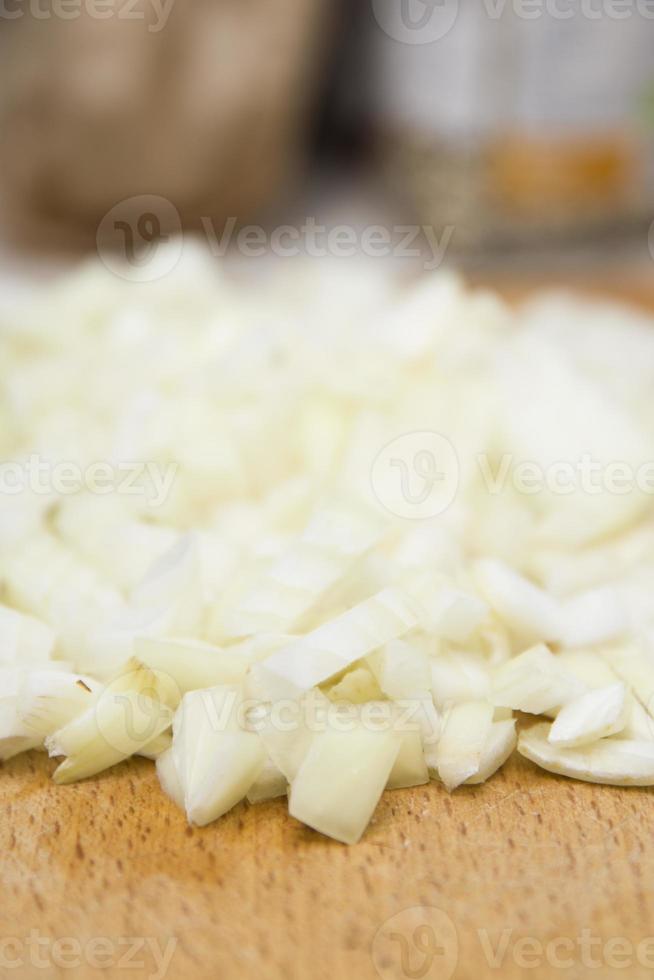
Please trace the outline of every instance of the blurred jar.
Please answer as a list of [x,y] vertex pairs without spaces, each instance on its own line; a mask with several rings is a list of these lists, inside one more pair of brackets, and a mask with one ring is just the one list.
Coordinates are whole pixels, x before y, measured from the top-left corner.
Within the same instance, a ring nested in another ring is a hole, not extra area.
[[654,0],[422,0],[371,0],[376,21],[372,42],[372,84],[368,97],[368,111],[385,171],[416,206],[420,219],[439,227],[454,226],[453,246],[518,245],[533,239],[541,243],[590,238],[653,219],[654,200]]
[[5,210],[15,222],[30,221],[93,232],[104,214],[122,200],[137,195],[159,195],[172,203],[185,224],[195,224],[203,217],[248,216],[270,201],[292,174],[325,43],[327,0],[107,0],[7,0],[0,23],[0,131],[1,193]]

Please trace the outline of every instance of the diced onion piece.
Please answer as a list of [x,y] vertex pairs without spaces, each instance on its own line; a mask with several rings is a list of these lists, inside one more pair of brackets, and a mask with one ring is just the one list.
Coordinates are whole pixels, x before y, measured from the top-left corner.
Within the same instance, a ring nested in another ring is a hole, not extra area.
[[188,639],[160,639],[141,637],[134,640],[134,656],[141,662],[160,673],[169,675],[174,681],[181,694],[193,690],[206,688],[224,684],[234,684],[243,681],[249,662],[243,657],[198,640]]
[[606,652],[606,659],[619,678],[624,681],[649,714],[654,718],[654,663],[647,657],[629,649],[619,649]]
[[2,576],[10,602],[36,616],[50,625],[58,635],[58,652],[75,662],[78,669],[85,669],[82,660],[86,651],[89,633],[110,621],[124,608],[124,602],[118,591],[104,583],[96,571],[82,562],[74,553],[65,547],[51,534],[42,532],[8,555],[3,556],[3,569]]
[[392,731],[372,731],[358,725],[353,731],[343,732],[329,730],[316,734],[292,784],[289,796],[289,811],[290,815],[323,834],[347,844],[354,844],[361,838],[371,818],[387,782],[400,749],[400,738]]
[[556,656],[557,663],[561,665],[564,669],[572,674],[587,688],[591,690],[608,686],[619,680],[618,676],[611,668],[607,662],[599,653],[585,650],[564,650]]
[[167,633],[175,635],[192,634],[200,625],[203,613],[203,600],[198,541],[190,534],[183,537],[171,548],[155,561],[144,577],[132,591],[131,600],[133,607],[166,611]]
[[643,786],[654,785],[654,742],[641,741],[613,738],[601,739],[591,745],[579,748],[562,748],[549,741],[550,724],[540,723],[521,733],[518,742],[518,752],[549,772],[584,781],[604,784],[628,786]]
[[287,795],[288,785],[286,777],[274,764],[271,760],[267,760],[257,778],[248,791],[246,798],[251,805]]
[[628,626],[627,617],[615,589],[608,587],[601,587],[581,593],[564,602],[561,609],[561,629],[559,639],[564,647],[578,647],[603,643],[613,640],[625,632]]
[[203,691],[189,692],[184,696],[181,707],[181,725],[174,728],[174,756],[184,793],[185,808],[190,822],[203,827],[225,813],[244,798],[258,776],[266,761],[265,750],[258,735],[242,727],[240,716],[242,708],[242,693],[239,687],[223,685]]
[[313,518],[302,535],[240,599],[236,607],[225,619],[225,635],[233,637],[246,636],[261,632],[292,632],[322,597],[344,577],[357,559],[367,552],[379,537],[380,520],[376,514],[361,507],[334,504],[321,509]]
[[430,685],[430,664],[427,655],[416,645],[403,640],[393,640],[368,658],[382,692],[390,698],[400,698],[411,697],[414,693],[428,689]]
[[433,577],[427,577],[422,580],[418,579],[415,587],[410,590],[419,599],[423,612],[420,625],[429,633],[456,643],[463,643],[479,628],[489,614],[488,605],[477,597],[460,590],[433,581]]
[[429,773],[425,759],[422,737],[420,731],[408,731],[401,734],[400,749],[390,774],[387,785],[387,789],[405,788],[424,784],[429,781]]
[[51,756],[67,756],[55,772],[53,778],[57,783],[67,783],[86,778],[112,766],[138,752],[158,735],[170,726],[173,716],[169,708],[134,690],[119,691],[107,688],[99,696],[92,707],[46,739],[46,746]]
[[571,701],[562,707],[549,732],[549,741],[561,747],[576,747],[590,744],[596,740],[618,733],[624,726],[625,687],[623,683],[618,683],[590,691]]
[[63,727],[90,707],[102,689],[102,685],[88,677],[77,674],[47,670],[34,670],[27,675],[18,698],[18,710],[26,726],[43,739]]
[[503,766],[513,752],[517,744],[517,734],[515,728],[515,720],[511,719],[495,720],[491,726],[487,741],[482,751],[478,771],[465,781],[467,785],[479,784],[484,782]]
[[160,784],[164,792],[180,809],[184,810],[184,798],[183,789],[179,778],[172,748],[170,748],[158,756],[156,763],[156,769]]
[[445,717],[441,736],[436,748],[436,754],[438,775],[450,792],[479,771],[483,751],[488,739],[493,721],[493,706],[487,701],[473,701],[452,706]]
[[0,701],[0,761],[6,761],[19,754],[41,745],[43,740],[40,736],[36,735],[24,722],[19,715],[15,698],[5,698]]
[[561,607],[557,600],[504,563],[493,559],[484,559],[477,562],[474,569],[476,582],[482,594],[494,610],[515,635],[516,641],[524,645],[541,641],[555,641],[560,638],[561,628]]
[[440,654],[430,660],[430,684],[435,704],[441,710],[454,703],[489,698],[491,686],[491,678],[487,663],[482,656],[469,653],[458,652]]
[[330,700],[335,702],[346,701],[355,704],[378,700],[382,696],[382,692],[373,673],[367,665],[363,664],[348,671],[344,675],[338,682],[326,689],[326,693]]
[[161,703],[172,709],[176,708],[181,699],[181,693],[175,678],[168,673],[154,669],[135,658],[130,658],[108,683],[103,693],[107,694],[111,693],[118,694],[125,692],[134,692]]
[[632,693],[627,692],[625,699],[625,709],[624,726],[616,737],[640,741],[654,741],[654,720]]
[[269,758],[284,775],[288,782],[292,782],[307,752],[314,734],[328,727],[332,704],[321,691],[314,689],[296,701],[276,703],[267,706],[262,716],[257,719],[256,730],[260,736]]
[[225,648],[229,655],[241,657],[249,665],[264,660],[272,654],[283,647],[288,646],[297,637],[290,634],[275,634],[263,633],[229,645]]
[[172,737],[170,732],[166,730],[142,747],[137,754],[141,757],[146,758],[152,761],[157,761],[160,756],[170,750],[172,746]]
[[276,652],[254,668],[253,672],[263,674],[271,691],[275,692],[274,700],[293,697],[320,684],[386,643],[405,634],[417,624],[416,612],[402,590],[389,587],[321,626]]
[[93,671],[95,675],[103,679],[114,675],[117,669],[132,656],[136,638],[143,636],[158,637],[168,632],[170,620],[167,610],[146,609],[129,609],[103,628],[91,634],[87,646],[87,654],[83,659],[83,664]]
[[407,724],[411,727],[415,726],[420,733],[423,746],[423,749],[427,750],[436,745],[442,732],[442,720],[434,703],[430,692],[424,691],[416,694],[408,699],[400,699],[395,703],[400,713],[400,718],[405,717]]
[[66,542],[72,547],[87,561],[96,567],[114,586],[127,591],[136,586],[154,562],[175,544],[179,536],[175,529],[134,518],[125,504],[125,498],[100,496],[88,494],[67,498],[60,504],[56,517],[56,527]]
[[4,605],[0,605],[0,663],[8,665],[19,662],[21,666],[28,664],[37,664],[49,660],[55,647],[56,635],[51,627],[34,617],[18,611]]
[[532,648],[498,668],[493,678],[492,700],[495,705],[535,714],[547,713],[555,710],[585,692],[585,687],[557,661],[557,659],[543,643]]

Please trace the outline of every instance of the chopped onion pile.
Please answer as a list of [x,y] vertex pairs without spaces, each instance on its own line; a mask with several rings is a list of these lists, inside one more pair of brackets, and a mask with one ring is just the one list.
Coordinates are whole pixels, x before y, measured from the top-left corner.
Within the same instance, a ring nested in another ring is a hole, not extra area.
[[[252,288],[218,273],[198,251],[163,279],[137,285],[92,264],[0,317],[0,759],[40,747],[59,760],[53,778],[61,784],[92,776],[136,754],[155,761],[162,789],[198,827],[211,823],[245,798],[251,805],[287,795],[290,816],[337,840],[354,844],[364,832],[384,790],[440,781],[447,791],[489,779],[516,749],[545,770],[578,779],[621,785],[654,785],[654,325],[642,314],[561,296],[539,298],[516,313],[490,294],[467,292],[456,278],[440,275],[410,288],[393,285],[376,267],[310,265]],[[54,477],[61,462],[84,478],[67,488]],[[515,711],[542,717],[517,736]]]

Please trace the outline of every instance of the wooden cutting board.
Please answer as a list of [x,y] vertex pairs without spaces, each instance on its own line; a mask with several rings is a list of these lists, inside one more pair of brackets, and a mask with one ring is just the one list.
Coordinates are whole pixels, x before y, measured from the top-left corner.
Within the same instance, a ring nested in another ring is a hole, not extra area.
[[542,977],[651,978],[654,974],[654,796],[650,790],[601,787],[549,776],[518,756],[484,786],[463,788],[450,795],[438,784],[386,794],[362,843],[349,848],[320,837],[289,817],[283,801],[238,808],[206,829],[189,829],[182,814],[160,793],[153,765],[136,759],[83,784],[57,788],[47,779],[54,763],[33,752],[0,766],[0,978],[92,978],[166,977],[173,980],[429,980]]

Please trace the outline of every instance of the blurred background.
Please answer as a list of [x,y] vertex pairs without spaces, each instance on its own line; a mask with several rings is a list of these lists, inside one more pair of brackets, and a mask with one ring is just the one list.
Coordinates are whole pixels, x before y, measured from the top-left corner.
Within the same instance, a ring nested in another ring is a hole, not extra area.
[[[306,247],[305,219],[351,226],[353,250],[369,248],[362,229],[383,228],[376,249],[424,268],[445,263],[460,265],[477,275],[592,276],[648,277],[652,268],[654,203],[654,0],[136,0],[0,0],[0,224],[5,264],[38,254],[64,259],[104,246],[136,251],[182,229],[225,242],[229,255],[240,250],[237,229],[254,224],[263,229],[264,251],[271,248],[271,229],[292,225],[296,251]],[[403,227],[415,228],[415,248],[401,242]]]

